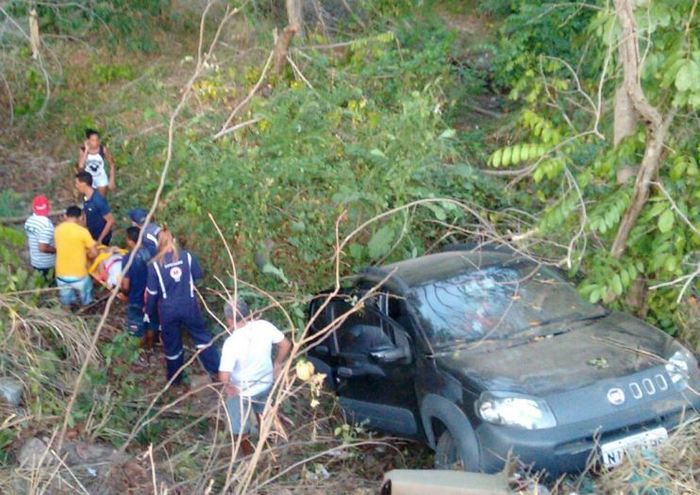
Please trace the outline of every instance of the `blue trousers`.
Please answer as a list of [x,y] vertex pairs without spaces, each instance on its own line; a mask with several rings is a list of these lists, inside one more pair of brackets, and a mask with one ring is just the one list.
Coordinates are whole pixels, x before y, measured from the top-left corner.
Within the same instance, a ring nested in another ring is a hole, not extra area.
[[185,328],[195,345],[198,352],[198,358],[205,369],[210,375],[215,375],[218,371],[220,356],[217,348],[213,345],[211,335],[207,329],[204,319],[198,309],[185,313],[172,315],[161,309],[160,315],[161,325],[161,335],[166,361],[166,370],[168,381],[177,375],[172,384],[179,384],[182,379],[181,369],[184,363],[184,355],[181,330]]

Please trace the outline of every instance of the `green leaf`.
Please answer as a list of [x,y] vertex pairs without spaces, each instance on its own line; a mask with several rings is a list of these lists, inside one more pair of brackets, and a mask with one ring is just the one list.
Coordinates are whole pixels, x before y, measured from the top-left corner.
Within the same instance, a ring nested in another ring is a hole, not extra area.
[[544,168],[540,165],[535,171],[533,175],[533,177],[536,183],[538,183],[542,180],[544,173]]
[[284,273],[282,269],[279,268],[268,262],[263,266],[262,271],[264,274],[271,275],[277,278],[283,282],[283,283],[288,284],[289,282]]
[[365,247],[360,244],[356,243],[353,243],[349,245],[348,250],[351,257],[356,260],[360,260],[362,258],[365,248]]
[[438,139],[449,139],[453,138],[456,134],[456,130],[449,128],[451,129],[447,129],[441,133]]
[[619,274],[615,274],[612,279],[610,288],[611,288],[614,293],[618,296],[620,296],[621,295],[623,291],[623,287],[621,279]]
[[502,162],[503,166],[508,166],[511,162],[512,150],[511,146],[503,149]]
[[667,271],[672,273],[676,271],[678,269],[679,265],[679,260],[674,256],[668,256],[665,261],[664,263],[664,267]]
[[630,282],[630,280],[628,272],[624,269],[622,269],[620,273],[620,278],[624,287],[629,286]]
[[502,158],[502,153],[503,153],[502,149],[497,149],[494,153],[491,158],[491,165],[496,168],[500,167]]
[[658,227],[661,233],[665,233],[669,232],[672,228],[674,223],[675,217],[673,211],[670,209],[665,210],[660,216],[658,220]]
[[513,164],[518,164],[521,160],[522,150],[522,146],[520,145],[515,145],[513,148],[512,153],[512,157],[511,159]]
[[445,210],[438,204],[434,203],[426,203],[425,206],[432,211],[438,221],[445,221],[447,217]]
[[667,210],[668,205],[664,202],[656,202],[652,207],[649,212],[649,216],[652,218],[657,216],[661,214],[663,212]]
[[368,244],[369,256],[373,259],[378,259],[386,255],[391,247],[391,244],[394,239],[395,234],[393,228],[390,226],[386,225],[375,232],[370,240]]
[[675,82],[676,88],[680,91],[687,91],[699,84],[700,84],[700,65],[693,60],[688,60],[679,70],[676,76]]

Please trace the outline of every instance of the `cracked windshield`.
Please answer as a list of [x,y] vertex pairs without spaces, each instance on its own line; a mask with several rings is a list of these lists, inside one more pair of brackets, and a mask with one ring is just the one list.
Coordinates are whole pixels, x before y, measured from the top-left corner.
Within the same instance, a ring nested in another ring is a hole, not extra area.
[[434,280],[413,288],[411,296],[416,305],[420,319],[429,334],[432,343],[439,346],[457,341],[474,341],[482,339],[505,339],[518,336],[531,328],[549,324],[595,317],[604,314],[604,310],[583,300],[574,289],[553,270],[530,263],[519,262],[508,265],[491,266],[465,271],[455,276],[440,280]]

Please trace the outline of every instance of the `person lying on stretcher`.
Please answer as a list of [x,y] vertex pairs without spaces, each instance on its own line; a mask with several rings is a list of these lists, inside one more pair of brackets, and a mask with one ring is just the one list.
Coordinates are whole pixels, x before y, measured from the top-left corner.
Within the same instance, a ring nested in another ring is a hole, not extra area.
[[110,290],[117,286],[119,287],[122,273],[124,255],[128,252],[124,249],[100,245],[97,248],[98,254],[89,269],[89,273],[96,281]]

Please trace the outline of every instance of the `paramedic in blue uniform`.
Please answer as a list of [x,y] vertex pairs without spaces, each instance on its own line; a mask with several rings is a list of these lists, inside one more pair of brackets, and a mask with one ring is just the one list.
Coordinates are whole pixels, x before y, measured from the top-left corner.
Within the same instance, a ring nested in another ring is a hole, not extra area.
[[145,222],[147,217],[148,211],[142,208],[134,208],[129,211],[129,218],[133,226],[143,230],[144,234],[143,235],[142,245],[146,248],[152,257],[156,255],[158,251],[158,235],[160,231],[160,227],[152,221],[147,224]]
[[[128,215],[131,222],[132,226],[137,228],[143,231],[142,247],[148,255],[149,260],[153,258],[158,252],[158,235],[161,229],[156,223],[152,221],[147,224],[145,222],[149,211],[142,208],[134,208],[130,210]],[[147,324],[150,329],[159,332],[160,326],[157,313],[148,315],[148,320]]]
[[[131,261],[128,271],[124,272],[121,281],[121,290],[128,297],[127,314],[127,327],[131,335],[141,340],[141,347],[144,352],[139,358],[137,365],[146,365],[153,350],[153,345],[159,324],[151,322],[145,311],[145,295],[148,273],[148,266],[151,256],[146,248],[142,246],[136,249],[136,245],[141,231],[138,227],[131,226],[126,231],[126,242],[130,252],[122,259]],[[124,267],[128,264],[124,261]]]
[[168,381],[177,375],[172,385],[179,385],[183,378],[180,370],[185,362],[182,342],[181,329],[185,328],[196,347],[199,359],[206,371],[215,379],[219,365],[219,352],[213,344],[211,335],[207,329],[199,307],[194,282],[203,277],[203,272],[197,260],[186,250],[178,248],[170,231],[163,227],[158,236],[159,251],[149,264],[146,291],[147,314],[151,315],[157,311],[161,327],[161,336],[166,362],[166,369]]

